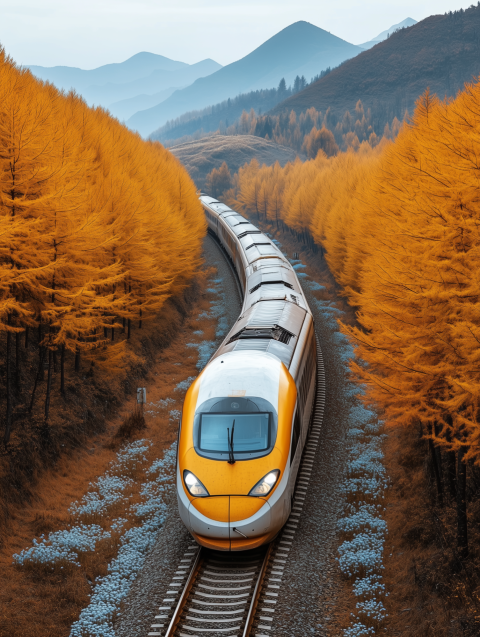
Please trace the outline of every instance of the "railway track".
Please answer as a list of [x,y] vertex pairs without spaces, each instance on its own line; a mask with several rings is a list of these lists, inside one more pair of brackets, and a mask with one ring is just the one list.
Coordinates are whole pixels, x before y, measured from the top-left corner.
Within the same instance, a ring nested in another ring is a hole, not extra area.
[[234,637],[271,637],[276,605],[282,590],[283,572],[293,544],[308,488],[319,440],[325,403],[325,375],[322,353],[317,337],[317,385],[315,405],[308,438],[306,442],[298,475],[290,518],[279,535],[270,545],[251,551],[239,553],[229,553],[207,550],[192,542],[180,563],[148,634],[149,637],[209,637],[213,636]]

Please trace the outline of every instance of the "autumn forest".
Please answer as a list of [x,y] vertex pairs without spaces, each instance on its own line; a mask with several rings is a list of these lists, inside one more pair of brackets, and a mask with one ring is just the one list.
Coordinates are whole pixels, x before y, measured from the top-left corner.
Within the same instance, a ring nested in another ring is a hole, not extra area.
[[448,502],[456,513],[451,527],[455,538],[454,559],[468,560],[469,548],[477,555],[477,534],[472,522],[468,522],[467,501],[475,510],[480,448],[478,289],[478,167],[480,107],[480,83],[467,85],[455,100],[442,101],[427,91],[418,101],[413,117],[404,123],[393,143],[386,135],[379,143],[366,140],[342,153],[331,135],[329,153],[319,146],[313,159],[268,167],[253,160],[232,177],[226,164],[209,175],[207,183],[227,204],[275,230],[288,230],[303,246],[323,256],[341,291],[357,314],[355,324],[343,324],[342,329],[356,348],[357,357],[351,362],[351,371],[359,386],[366,386],[365,404],[380,407],[389,426],[403,429],[415,448],[419,439],[428,442],[424,450],[435,489],[432,502],[441,509]]
[[[201,243],[205,225],[192,181],[177,161],[157,143],[146,143],[123,127],[101,109],[91,110],[75,93],[65,95],[35,79],[28,71],[20,70],[2,50],[0,60],[0,189],[2,206],[0,220],[0,330],[6,339],[3,443],[7,445],[13,432],[16,412],[26,407],[31,413],[37,400],[42,400],[43,426],[48,428],[52,392],[65,394],[65,365],[72,365],[78,374],[81,366],[113,374],[137,356],[128,346],[131,332],[156,315],[167,298],[187,286],[199,263]],[[22,352],[33,347],[37,350],[37,370],[27,385],[22,364]],[[46,380],[39,393],[39,380],[46,374]]]
[[[223,342],[248,352],[263,345],[267,328],[244,329],[256,347],[243,347],[242,331],[228,341],[230,331],[247,310],[233,262],[222,245],[227,233],[212,212],[219,200],[247,219],[229,221],[257,226],[236,236],[262,235],[260,245],[282,252],[260,252],[251,270],[260,276],[258,299],[311,319],[312,346],[296,387],[316,394],[312,416],[302,414],[302,446],[282,530],[269,543],[257,593],[274,573],[279,613],[268,607],[271,635],[294,634],[290,620],[304,632],[329,637],[476,637],[480,632],[480,78],[478,70],[480,3],[476,6],[417,21],[409,18],[359,46],[302,20],[287,27],[237,62],[221,64],[209,58],[192,65],[147,52],[95,69],[19,66],[0,44],[0,637],[140,637],[164,615],[151,615],[162,599],[171,621],[176,590],[190,560],[198,577],[202,541],[177,514],[177,488],[190,477],[205,496],[216,495],[191,472],[178,470],[186,395]],[[294,284],[274,279],[287,265],[290,279],[302,287],[302,303],[282,289]],[[277,320],[267,341],[269,349],[282,329],[295,344],[306,329],[290,334]],[[288,425],[297,444],[299,404],[295,397]],[[273,475],[287,483],[293,471],[270,469],[249,496]],[[131,123],[137,116],[155,124],[149,136]],[[225,552],[261,546],[232,526],[246,541]],[[234,418],[226,468],[234,465]],[[60,85],[66,68],[78,84]],[[97,90],[113,103],[88,101]],[[307,593],[315,596],[303,608],[297,599]],[[274,564],[276,549],[284,551],[281,567]],[[313,335],[318,353],[314,376]],[[281,373],[295,375],[284,361]]]

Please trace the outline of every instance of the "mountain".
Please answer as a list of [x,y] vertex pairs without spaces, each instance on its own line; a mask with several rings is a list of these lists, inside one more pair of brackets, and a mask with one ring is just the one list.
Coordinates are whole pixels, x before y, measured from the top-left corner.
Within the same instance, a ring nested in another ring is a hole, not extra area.
[[293,24],[278,33],[252,52],[240,60],[226,66],[209,76],[196,80],[191,86],[176,92],[161,104],[153,108],[136,113],[126,124],[146,136],[163,125],[168,120],[176,118],[186,112],[203,108],[252,90],[276,87],[283,76],[289,85],[297,75],[304,75],[308,80],[328,67],[336,66],[345,60],[359,54],[363,50],[309,23],[301,21]]
[[357,45],[363,49],[369,49],[371,48],[380,42],[386,39],[394,32],[398,29],[405,28],[415,25],[417,21],[411,18],[407,18],[399,23],[392,26],[388,29],[382,32],[370,41]]
[[172,60],[163,56],[145,52],[141,52],[121,63],[114,63],[102,66],[92,70],[86,70],[74,67],[60,66],[52,67],[32,66],[28,67],[34,75],[40,79],[49,81],[59,88],[67,90],[73,88],[80,93],[86,88],[92,85],[100,85],[108,83],[121,83],[130,82],[136,79],[150,75],[153,71],[160,70],[173,72],[188,67],[186,63]]
[[[161,69],[154,70],[149,75],[138,78],[128,82],[116,83],[107,83],[100,85],[92,85],[83,89],[82,94],[89,104],[96,104],[109,105],[115,102],[131,98],[143,94],[152,95],[171,87],[179,88],[188,86],[197,79],[210,75],[223,67],[211,59],[207,59],[192,65],[188,65],[172,71]],[[153,103],[158,105],[161,99]]]
[[[358,100],[362,101],[364,108],[371,108],[377,123],[391,121],[395,115],[402,119],[407,108],[411,113],[416,100],[428,87],[442,99],[446,96],[454,96],[465,84],[480,75],[480,7],[473,7],[468,9],[430,17],[408,28],[399,30],[382,42],[341,65],[313,84],[274,107],[269,113],[277,114],[294,110],[297,114],[313,106],[324,113],[329,109],[328,117],[332,120],[336,117],[342,117],[346,110],[353,111]],[[377,124],[375,130],[380,130]]]
[[[141,52],[121,63],[109,64],[90,70],[71,67],[50,67],[32,66],[28,67],[37,78],[51,82],[60,89],[68,90],[73,89],[83,96],[90,105],[100,105],[107,108],[115,104],[112,114],[124,119],[141,109],[149,108],[163,101],[176,89],[188,86],[197,79],[210,74],[222,68],[217,62],[207,59],[191,65],[151,53]],[[136,98],[136,106],[130,109],[128,105],[117,106],[117,102]],[[150,95],[153,99],[149,100]]]
[[225,160],[227,163],[232,175],[246,163],[256,158],[260,164],[273,165],[277,160],[283,166],[289,161],[295,161],[297,153],[292,149],[261,138],[249,135],[230,136],[218,135],[168,148],[183,164],[199,189],[203,188],[208,174],[214,168],[219,168]]
[[152,107],[160,103],[169,97],[178,87],[170,87],[152,95],[142,94],[110,104],[108,108],[111,114],[116,117],[121,121],[127,120],[134,114],[140,110],[144,110]]

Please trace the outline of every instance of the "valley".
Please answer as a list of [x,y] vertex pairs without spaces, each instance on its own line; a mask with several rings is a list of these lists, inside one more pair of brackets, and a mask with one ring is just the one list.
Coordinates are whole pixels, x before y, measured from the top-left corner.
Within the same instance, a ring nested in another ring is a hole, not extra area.
[[[358,6],[343,0],[336,6],[294,6],[284,0],[200,5],[183,0],[177,5],[107,1],[77,7],[51,0],[45,6],[5,8],[0,70],[0,637],[208,637],[316,635],[323,637],[476,637],[480,632],[480,453],[479,296],[480,6],[453,1],[441,14],[432,0],[421,0],[410,18],[411,6]],[[46,48],[32,53],[34,23]]]

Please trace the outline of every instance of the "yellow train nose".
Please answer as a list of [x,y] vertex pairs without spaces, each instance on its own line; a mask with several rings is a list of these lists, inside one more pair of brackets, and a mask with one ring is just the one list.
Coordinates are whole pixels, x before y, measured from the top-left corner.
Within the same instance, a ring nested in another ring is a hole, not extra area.
[[219,496],[215,497],[197,498],[192,500],[192,504],[201,514],[210,519],[219,521],[232,523],[247,519],[254,515],[265,503],[265,499],[261,498],[244,496]]
[[255,514],[265,504],[265,500],[263,498],[240,496],[230,496],[230,502],[229,521],[232,523],[247,519]]
[[212,520],[216,520],[220,522],[229,522],[230,496],[218,496],[216,497],[195,498],[191,503],[202,515]]
[[190,502],[189,513],[190,531],[198,542],[203,546],[218,550],[233,551],[250,549],[269,541],[277,531],[271,528],[272,522],[270,504],[265,498],[242,496],[223,496],[195,498]]

